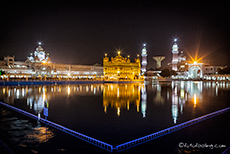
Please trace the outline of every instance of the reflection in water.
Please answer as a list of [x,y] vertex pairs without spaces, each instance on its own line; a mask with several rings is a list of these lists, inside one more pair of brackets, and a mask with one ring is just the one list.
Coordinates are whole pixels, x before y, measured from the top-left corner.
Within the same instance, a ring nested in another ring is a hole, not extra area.
[[197,101],[196,94],[194,94],[194,107],[196,107]]
[[48,129],[49,128],[43,127],[37,127],[33,129],[34,130],[27,134],[26,135],[25,137],[30,139],[31,140],[35,141],[33,142],[43,143],[54,137],[54,136],[53,132]]
[[25,120],[19,119],[13,115],[12,114],[12,113],[4,109],[0,109],[0,116],[1,114],[0,121],[0,130],[8,133],[10,137],[9,139],[12,145],[16,146],[23,147],[31,149],[31,147],[36,147],[36,149],[32,150],[30,151],[34,153],[38,153],[37,148],[39,145],[40,144],[46,142],[52,138],[54,137],[54,135],[53,131],[46,127],[41,126],[38,122],[37,126],[35,123],[31,123],[29,120]]
[[[46,107],[48,108],[55,104],[49,104],[51,98],[59,96],[67,96],[66,99],[75,95],[84,96],[86,97],[91,96],[103,96],[103,105],[104,113],[107,113],[110,108],[116,110],[117,117],[118,116],[122,115],[122,112],[126,112],[133,109],[141,114],[143,118],[147,117],[147,106],[151,104],[164,106],[170,103],[171,107],[171,111],[172,119],[173,123],[177,123],[178,119],[183,113],[184,106],[190,103],[195,108],[199,107],[199,104],[202,103],[202,95],[215,96],[223,94],[225,89],[230,89],[229,82],[210,82],[194,81],[171,81],[173,82],[162,83],[155,85],[147,85],[139,83],[119,84],[99,84],[67,85],[51,85],[29,86],[10,86],[0,87],[0,100],[9,104],[14,105],[14,101],[18,99],[26,99],[26,103],[30,110],[40,117],[43,116],[43,108]],[[147,94],[149,94],[149,99],[147,99]]]
[[[108,107],[115,108],[117,111],[117,115],[120,116],[121,108],[127,109],[128,110],[130,109],[130,105],[132,105],[136,106],[136,111],[139,112],[140,102],[140,92],[141,84],[139,83],[135,84],[106,84],[104,85],[103,96],[103,103],[104,111],[106,114]],[[146,96],[146,92],[144,92],[145,88],[142,87],[142,93],[145,93]],[[146,97],[145,97],[141,99],[144,101],[145,101],[145,105],[147,101],[142,99],[146,99]],[[145,112],[144,108],[143,111]]]
[[202,95],[201,95],[203,84],[203,82],[202,81],[198,82],[186,81],[188,82],[182,81],[173,81],[172,84],[172,114],[173,122],[176,123],[177,123],[179,113],[182,114],[183,114],[183,108],[186,103],[191,100],[193,103],[194,104],[193,107],[196,107],[197,105],[197,98],[202,99]]
[[140,98],[142,98],[141,105],[141,111],[143,115],[143,117],[144,119],[146,115],[147,101],[147,97],[146,86],[144,85],[142,85],[141,92],[142,97]]
[[176,122],[178,115],[178,104],[179,106],[178,102],[179,103],[178,99],[177,90],[177,85],[173,87],[175,89],[172,89],[172,115],[174,123],[176,123]]
[[161,85],[158,84],[157,86],[157,90],[156,95],[153,101],[157,103],[158,104],[164,104],[165,100],[164,102],[164,99],[161,94]]
[[73,93],[84,96],[92,95],[96,95],[100,93],[100,92],[103,88],[103,85],[99,84],[94,84],[96,85],[49,85],[29,86],[20,86],[14,87],[12,86],[0,87],[0,100],[9,104],[14,105],[14,101],[18,99],[26,99],[27,105],[38,117],[40,117],[44,107],[49,107],[49,100],[53,97],[58,96],[56,95],[62,96],[60,95],[65,96],[65,95],[70,96],[72,92]]

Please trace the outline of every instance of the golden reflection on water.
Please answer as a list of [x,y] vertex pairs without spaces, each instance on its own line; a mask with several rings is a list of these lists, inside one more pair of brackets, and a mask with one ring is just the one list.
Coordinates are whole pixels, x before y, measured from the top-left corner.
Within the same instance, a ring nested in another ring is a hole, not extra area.
[[[90,84],[62,85],[46,85],[24,86],[10,86],[0,87],[0,100],[9,104],[14,105],[14,101],[18,99],[26,99],[27,104],[31,110],[35,111],[36,114],[40,117],[43,112],[43,108],[51,106],[50,102],[51,98],[59,96],[67,96],[67,99],[71,97],[76,95],[81,96],[95,96],[102,97],[102,103],[103,111],[106,115],[109,112],[114,112],[117,116],[121,116],[124,111],[134,110],[139,113],[142,114],[143,118],[147,116],[147,107],[152,103],[155,105],[164,105],[170,102],[171,108],[171,113],[174,123],[176,123],[179,115],[183,114],[183,111],[185,104],[192,105],[192,107],[197,108],[202,103],[203,95],[206,95],[211,97],[215,97],[224,93],[224,90],[230,90],[230,82],[210,82],[176,81],[165,84],[160,83],[147,85],[140,83],[111,84]],[[148,95],[149,94],[151,99],[147,99]]]
[[[27,120],[16,117],[8,110],[4,109],[0,109],[0,116],[1,114],[0,121],[0,130],[6,131],[10,141],[14,146],[24,147],[30,149],[32,153],[37,153],[37,147],[39,147],[39,144],[44,143],[48,141],[55,136],[53,130],[48,128],[48,127],[41,126],[39,122],[37,124],[35,123],[31,123],[30,120]],[[35,149],[32,147],[36,147]]]
[[195,93],[194,95],[194,107],[196,107],[197,101],[197,97]]
[[33,129],[35,130],[30,132],[32,133],[27,134],[25,137],[33,140],[36,142],[40,143],[38,144],[46,142],[50,139],[54,137],[54,133],[47,128],[45,127],[38,127]]
[[104,85],[103,96],[103,103],[104,111],[106,114],[108,106],[109,107],[114,108],[117,110],[117,115],[120,116],[121,108],[123,108],[128,110],[130,109],[130,105],[132,105],[136,106],[136,111],[139,112],[140,102],[140,93],[141,83],[137,83],[135,84],[106,84]]

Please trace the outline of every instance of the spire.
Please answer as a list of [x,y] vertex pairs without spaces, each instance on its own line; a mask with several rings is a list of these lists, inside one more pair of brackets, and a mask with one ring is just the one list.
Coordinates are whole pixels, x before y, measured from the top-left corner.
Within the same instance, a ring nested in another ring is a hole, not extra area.
[[141,65],[142,63],[142,67],[141,70],[143,75],[146,71],[147,63],[147,56],[146,43],[144,43],[142,48],[142,52],[141,57],[142,55],[142,60]]
[[117,53],[119,57],[121,52],[119,50]]
[[179,49],[178,51],[179,48],[177,43],[177,39],[175,37],[174,42],[174,43],[172,47],[172,55],[173,53],[172,58],[172,70],[177,71],[178,57]]
[[130,58],[129,60],[130,56],[129,54],[127,57],[127,62],[130,63]]
[[177,38],[175,38],[174,41],[173,48],[172,46],[172,51],[173,53],[177,53],[178,54],[179,53],[178,49],[179,49],[177,42]]

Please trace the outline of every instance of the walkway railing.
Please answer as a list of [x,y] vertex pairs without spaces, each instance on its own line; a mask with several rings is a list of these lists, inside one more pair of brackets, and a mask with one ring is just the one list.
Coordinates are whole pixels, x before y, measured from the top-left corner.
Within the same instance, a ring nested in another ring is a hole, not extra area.
[[141,144],[152,140],[168,134],[176,131],[181,129],[192,125],[197,123],[208,119],[224,113],[230,110],[230,107],[217,111],[205,115],[188,121],[168,128],[154,133],[131,141],[118,145],[115,148],[117,152],[119,152],[133,147]]
[[97,146],[108,151],[113,152],[115,151],[118,152],[131,148],[144,143],[160,137],[176,131],[189,126],[193,125],[197,123],[208,119],[224,113],[229,111],[230,109],[230,107],[225,108],[221,110],[216,111],[205,115],[188,121],[174,126],[168,128],[140,138],[121,144],[114,147],[114,146],[109,144],[93,138],[78,132],[77,132],[65,127],[50,121],[43,118],[39,118],[39,117],[35,115],[17,108],[2,102],[0,102],[0,105],[2,105],[13,110],[25,115],[49,125],[50,126],[67,133],[80,139]]
[[37,120],[57,129],[67,133],[80,139],[97,146],[108,151],[113,152],[114,149],[112,145],[106,143],[101,141],[88,136],[78,132],[72,130],[63,126],[50,121],[43,118],[41,118],[35,115],[25,111],[12,106],[2,102],[0,102],[0,104],[17,112],[23,114],[36,120]]

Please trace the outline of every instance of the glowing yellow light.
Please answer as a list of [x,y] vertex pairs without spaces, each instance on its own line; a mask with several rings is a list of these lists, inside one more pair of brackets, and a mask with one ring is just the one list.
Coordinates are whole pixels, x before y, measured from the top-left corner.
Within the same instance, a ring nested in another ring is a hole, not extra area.
[[46,64],[46,61],[44,60],[43,59],[42,63]]
[[43,93],[43,99],[45,102],[46,98],[46,93]]
[[140,102],[136,100],[137,112],[139,112],[139,106]]
[[119,88],[117,88],[117,97],[120,97]]
[[197,97],[195,93],[194,95],[194,107],[196,107],[197,101]]
[[120,116],[120,107],[118,107],[117,110],[117,115]]
[[194,64],[197,64],[197,61],[194,61]]
[[137,109],[139,112],[140,100],[140,92],[139,87],[141,84],[137,83],[139,84],[118,84],[104,85],[103,92],[103,100],[104,112],[107,112],[107,108],[109,107],[114,108],[116,109],[116,113],[119,117],[121,110],[121,109],[125,109],[129,110],[131,106],[129,105],[132,104],[135,106],[138,105]]
[[127,110],[129,110],[129,99],[127,102]]
[[113,85],[111,85],[111,90],[113,90]]
[[184,91],[184,89],[181,89],[180,94],[181,98],[183,99],[185,94]]
[[104,106],[104,112],[107,113],[107,108],[108,107]]
[[117,54],[119,54],[115,57],[111,57],[111,60],[107,60],[110,58],[104,57],[103,68],[104,66],[104,75],[110,80],[120,80],[118,79],[125,80],[143,80],[139,78],[140,71],[140,67],[141,67],[140,63],[140,59],[135,59],[135,62],[131,62],[129,58],[130,58],[130,56],[129,54],[126,58],[121,56],[121,50],[117,50]]
[[69,96],[70,93],[70,88],[69,85],[67,89],[68,89],[67,92]]

